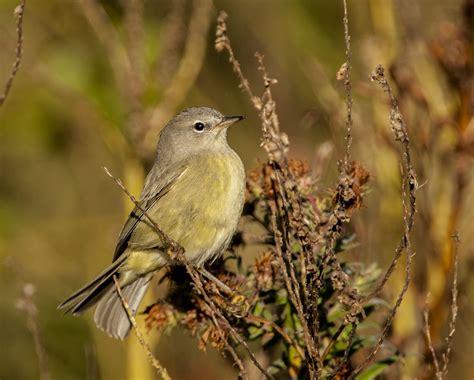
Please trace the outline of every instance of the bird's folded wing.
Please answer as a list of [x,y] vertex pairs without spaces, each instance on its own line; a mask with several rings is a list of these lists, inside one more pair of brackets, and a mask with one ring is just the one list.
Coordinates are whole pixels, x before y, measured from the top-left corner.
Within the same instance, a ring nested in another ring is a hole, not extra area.
[[[136,206],[129,215],[121,231],[114,255],[113,260],[114,262],[126,249],[130,238],[139,221],[144,218],[147,219],[142,210],[144,210],[148,215],[147,211],[162,197],[172,188],[174,184],[186,170],[186,165],[182,165],[171,168],[163,173],[158,174],[152,171],[148,176],[139,202],[140,208]],[[159,221],[155,221],[158,225],[159,225]]]

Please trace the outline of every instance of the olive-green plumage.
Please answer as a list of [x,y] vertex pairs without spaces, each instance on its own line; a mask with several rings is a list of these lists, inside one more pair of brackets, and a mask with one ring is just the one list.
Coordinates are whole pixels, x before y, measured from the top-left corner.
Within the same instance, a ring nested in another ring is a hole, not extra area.
[[[217,111],[204,107],[184,110],[167,124],[160,136],[155,163],[148,175],[139,201],[142,208],[167,234],[184,248],[186,257],[196,266],[200,266],[222,254],[227,247],[237,226],[242,209],[245,184],[245,173],[240,157],[227,145],[226,132],[228,126],[238,121],[242,117],[225,117]],[[139,209],[135,208],[126,221],[119,238],[112,265],[93,281],[75,293],[59,306],[76,315],[97,303],[94,319],[98,327],[113,337],[123,339],[129,332],[131,325],[113,286],[113,276],[117,275],[124,295],[135,314],[155,271],[170,263],[167,254],[162,250],[160,237]]]

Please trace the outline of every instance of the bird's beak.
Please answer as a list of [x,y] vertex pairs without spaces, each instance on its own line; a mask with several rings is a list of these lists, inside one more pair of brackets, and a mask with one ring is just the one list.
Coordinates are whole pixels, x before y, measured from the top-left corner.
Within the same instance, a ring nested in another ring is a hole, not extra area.
[[222,120],[216,127],[217,127],[220,129],[224,129],[235,123],[239,122],[240,121],[245,118],[242,116],[225,116]]

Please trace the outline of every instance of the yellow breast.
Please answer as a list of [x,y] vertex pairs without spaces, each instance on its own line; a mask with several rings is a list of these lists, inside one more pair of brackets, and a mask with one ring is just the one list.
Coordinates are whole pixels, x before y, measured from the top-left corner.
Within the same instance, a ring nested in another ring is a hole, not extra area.
[[220,254],[227,244],[236,228],[242,210],[245,184],[245,173],[240,159],[235,152],[221,154],[215,154],[194,158],[183,174],[172,187],[169,192],[158,201],[156,207],[156,220],[163,230],[184,247],[187,257],[198,265],[208,260],[210,256]]

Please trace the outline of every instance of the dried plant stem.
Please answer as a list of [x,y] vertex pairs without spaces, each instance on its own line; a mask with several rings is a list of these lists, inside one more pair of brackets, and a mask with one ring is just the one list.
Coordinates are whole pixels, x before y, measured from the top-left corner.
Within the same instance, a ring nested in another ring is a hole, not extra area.
[[375,69],[372,75],[372,80],[377,82],[386,93],[388,94],[391,106],[390,115],[390,124],[395,140],[402,144],[403,150],[401,165],[402,189],[402,201],[404,213],[404,233],[398,246],[395,251],[395,255],[383,278],[376,288],[366,299],[366,301],[378,295],[392,274],[403,252],[406,251],[406,255],[405,278],[403,287],[397,298],[395,304],[390,313],[383,330],[373,350],[357,368],[352,374],[350,378],[354,378],[363,368],[371,362],[379,350],[389,332],[392,323],[398,309],[402,302],[407,291],[411,278],[411,265],[413,253],[411,247],[411,233],[414,223],[414,219],[416,211],[416,195],[417,185],[416,176],[411,161],[410,142],[406,125],[402,115],[399,109],[397,101],[385,76],[384,69],[380,64]]
[[428,347],[430,351],[435,369],[435,373],[437,380],[442,380],[443,377],[440,368],[439,362],[432,342],[430,330],[429,317],[429,293],[426,299],[425,306],[423,312],[424,331]]
[[239,86],[249,97],[253,103],[255,107],[260,107],[261,105],[260,99],[254,95],[250,87],[249,81],[245,77],[242,72],[240,64],[237,59],[236,59],[231,46],[230,41],[227,35],[227,26],[225,22],[228,16],[226,12],[222,11],[219,14],[217,21],[217,25],[215,45],[216,50],[220,52],[225,49],[228,53],[229,57],[229,62],[231,63],[233,70],[236,74],[239,80]]
[[449,332],[446,338],[446,350],[442,357],[443,361],[443,367],[442,371],[444,377],[447,377],[449,360],[452,347],[453,338],[455,331],[455,327],[458,311],[458,299],[457,301],[458,293],[458,278],[459,246],[460,240],[459,236],[456,234],[452,237],[454,246],[454,265],[453,278],[451,298],[451,318],[449,324]]
[[450,355],[452,348],[452,343],[455,331],[455,327],[458,311],[458,303],[457,299],[458,295],[458,285],[457,281],[458,275],[458,253],[459,237],[456,233],[452,238],[453,240],[454,262],[453,279],[451,293],[451,316],[449,324],[449,331],[447,337],[445,338],[446,344],[446,348],[444,353],[442,353],[442,368],[432,341],[431,334],[431,327],[429,321],[429,294],[428,294],[423,312],[423,320],[424,324],[423,329],[426,339],[428,348],[430,352],[435,369],[435,375],[437,380],[441,380],[447,378],[448,372],[448,367]]
[[287,263],[288,255],[284,255],[282,249],[284,245],[283,241],[282,234],[277,223],[277,217],[278,213],[276,203],[275,201],[270,203],[272,215],[271,220],[274,233],[277,257],[284,277],[286,287],[290,299],[295,309],[296,310],[302,326],[304,338],[308,355],[305,355],[308,365],[310,379],[317,379],[320,366],[317,365],[319,358],[319,354],[315,347],[314,337],[311,335],[299,293],[295,286],[297,283],[295,276],[290,274],[287,267],[292,265]]
[[43,343],[38,322],[38,310],[33,299],[33,296],[36,291],[35,285],[28,283],[23,285],[22,295],[16,302],[17,309],[24,311],[27,319],[27,327],[33,338],[36,355],[38,359],[39,372],[40,374],[39,378],[42,380],[47,380],[51,379],[47,357]]
[[140,344],[144,349],[149,360],[151,364],[157,371],[160,376],[165,380],[172,380],[168,373],[166,369],[162,366],[158,360],[153,354],[141,331],[141,330],[138,326],[131,310],[126,299],[124,297],[117,279],[116,274],[113,277],[117,293],[126,312],[135,334]]
[[23,22],[25,7],[26,0],[22,0],[20,4],[16,7],[14,13],[16,20],[16,25],[17,39],[15,51],[15,59],[13,64],[12,69],[5,85],[3,92],[0,96],[0,107],[2,106],[6,99],[9,93],[20,66],[23,53]]
[[400,111],[395,97],[388,82],[385,77],[384,68],[379,64],[375,69],[372,75],[372,80],[377,82],[388,95],[391,103],[390,120],[390,124],[396,140],[401,142],[403,146],[403,164],[402,183],[403,189],[408,189],[409,205],[408,211],[405,222],[405,233],[401,238],[401,240],[395,251],[394,257],[381,281],[371,294],[366,297],[366,300],[378,296],[395,269],[402,254],[410,240],[410,235],[414,222],[414,218],[416,211],[416,197],[415,193],[417,189],[417,185],[416,176],[411,162],[410,143],[406,126]]
[[344,74],[344,83],[346,91],[346,103],[347,115],[346,126],[347,130],[346,139],[346,147],[344,159],[344,165],[346,172],[349,170],[350,162],[350,151],[352,140],[352,124],[353,126],[352,111],[353,102],[352,93],[352,85],[350,77],[351,64],[352,56],[351,44],[350,42],[351,38],[349,32],[349,22],[348,15],[347,0],[343,0],[344,14],[343,22],[344,26],[344,32],[346,51],[346,58]]

